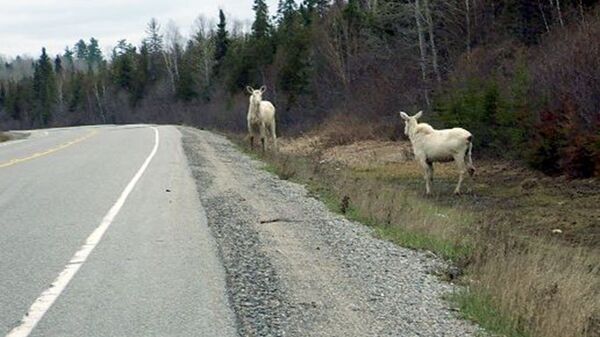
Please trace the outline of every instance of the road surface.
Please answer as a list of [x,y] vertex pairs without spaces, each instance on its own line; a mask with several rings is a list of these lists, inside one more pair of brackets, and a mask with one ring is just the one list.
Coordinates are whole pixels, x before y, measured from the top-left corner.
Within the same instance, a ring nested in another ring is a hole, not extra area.
[[236,334],[234,315],[229,308],[225,286],[225,274],[212,236],[180,143],[181,136],[176,127],[123,126],[82,127],[33,131],[28,139],[0,144],[0,336],[232,336]]

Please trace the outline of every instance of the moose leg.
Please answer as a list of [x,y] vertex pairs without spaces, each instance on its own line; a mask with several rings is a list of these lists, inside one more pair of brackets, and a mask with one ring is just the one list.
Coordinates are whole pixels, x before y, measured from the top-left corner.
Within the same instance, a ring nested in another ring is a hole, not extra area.
[[426,169],[427,176],[428,182],[428,194],[431,194],[431,188],[433,180],[433,163],[429,161],[426,161],[427,166]]
[[272,137],[274,150],[277,151],[278,149],[277,145],[276,128],[274,121],[271,125],[271,135]]
[[463,182],[465,173],[467,173],[467,168],[464,159],[464,155],[458,155],[454,157],[454,161],[456,162],[457,167],[459,171],[459,179],[456,187],[454,191],[454,194],[458,195],[462,192],[460,192],[462,183]]
[[420,159],[419,162],[421,164],[425,181],[426,187],[426,194],[429,195],[431,194],[431,184],[433,173],[433,167],[431,162],[429,162],[425,159]]
[[262,147],[263,154],[265,152],[265,148],[266,132],[266,126],[264,122],[263,121],[260,125],[260,136]]

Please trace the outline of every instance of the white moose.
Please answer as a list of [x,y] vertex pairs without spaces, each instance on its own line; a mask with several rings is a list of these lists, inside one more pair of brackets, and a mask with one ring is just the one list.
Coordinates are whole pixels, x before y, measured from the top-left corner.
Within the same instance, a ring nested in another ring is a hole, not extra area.
[[250,94],[248,114],[247,115],[247,123],[250,142],[250,146],[254,148],[254,139],[256,135],[260,135],[263,153],[265,150],[265,141],[268,133],[270,134],[275,150],[277,149],[276,125],[275,116],[275,108],[271,102],[262,100],[262,95],[266,90],[266,86],[262,85],[260,89],[257,90],[249,86],[245,87]]
[[[475,171],[472,161],[472,141],[473,137],[470,132],[462,128],[454,128],[450,129],[436,130],[427,123],[418,123],[417,119],[423,115],[421,110],[415,116],[409,116],[404,112],[400,112],[400,116],[405,122],[405,133],[409,138],[412,145],[415,158],[423,168],[427,195],[431,194],[431,185],[433,177],[433,162],[447,162],[454,161],[458,167],[459,173],[459,178],[458,183],[454,191],[455,194],[460,194],[461,185],[464,178],[464,174],[468,172],[472,176]],[[465,158],[468,160],[465,164]]]

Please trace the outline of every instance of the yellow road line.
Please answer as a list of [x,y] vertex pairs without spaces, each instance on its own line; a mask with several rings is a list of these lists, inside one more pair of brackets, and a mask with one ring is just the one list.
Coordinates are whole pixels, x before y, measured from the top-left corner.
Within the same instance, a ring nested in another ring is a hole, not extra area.
[[3,168],[11,166],[27,161],[47,155],[58,151],[66,148],[75,144],[83,141],[91,137],[98,132],[94,130],[86,135],[68,142],[62,144],[48,150],[42,152],[38,152],[26,157],[13,159],[3,163],[0,163],[0,168]]

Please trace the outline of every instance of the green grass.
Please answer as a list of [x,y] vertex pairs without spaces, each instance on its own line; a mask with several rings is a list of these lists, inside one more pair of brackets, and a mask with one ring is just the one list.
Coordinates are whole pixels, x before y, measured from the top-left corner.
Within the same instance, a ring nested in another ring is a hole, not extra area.
[[464,260],[471,254],[472,250],[469,245],[461,245],[445,240],[437,238],[431,235],[408,230],[395,226],[397,227],[384,226],[376,225],[375,227],[380,238],[391,241],[401,246],[418,250],[430,250],[443,258],[450,261],[456,262]]
[[507,315],[497,310],[490,297],[486,295],[467,290],[463,290],[453,294],[449,298],[459,309],[462,317],[476,322],[482,327],[488,331],[508,337],[530,337],[530,335],[520,329],[517,323]]

